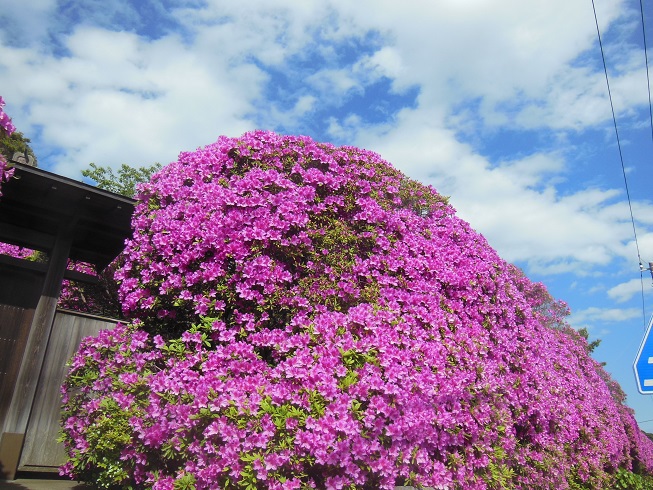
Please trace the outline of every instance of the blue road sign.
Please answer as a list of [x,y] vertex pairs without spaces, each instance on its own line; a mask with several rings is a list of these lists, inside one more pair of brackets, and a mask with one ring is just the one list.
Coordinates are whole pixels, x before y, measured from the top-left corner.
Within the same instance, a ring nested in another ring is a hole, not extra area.
[[634,370],[638,389],[641,394],[653,394],[653,334],[652,330],[653,320],[653,316],[650,321],[643,339],[638,353],[634,363]]

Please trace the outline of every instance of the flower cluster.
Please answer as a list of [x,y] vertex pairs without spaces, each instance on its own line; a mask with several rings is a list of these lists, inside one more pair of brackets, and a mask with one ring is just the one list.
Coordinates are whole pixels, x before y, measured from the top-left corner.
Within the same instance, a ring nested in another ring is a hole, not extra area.
[[218,141],[194,152],[184,153],[142,187],[133,220],[134,235],[124,251],[124,264],[117,274],[123,308],[133,323],[84,342],[64,386],[63,440],[70,458],[61,473],[106,487],[159,488],[391,488],[400,484],[441,488],[610,488],[618,473],[653,473],[653,443],[643,436],[605,371],[589,357],[586,341],[565,325],[566,306],[552,300],[542,285],[531,283],[518,269],[502,260],[435,190],[408,179],[373,152],[260,131]]
[[3,108],[6,104],[3,98],[0,95],[0,131],[3,131],[6,135],[11,135],[16,129],[8,115],[5,113]]
[[6,255],[17,258],[22,259],[30,258],[34,256],[34,250],[28,248],[22,247],[0,242],[0,254]]
[[[4,134],[11,135],[16,129],[8,115],[4,112],[3,107],[6,105],[4,100],[0,95],[0,135]],[[3,182],[7,182],[13,174],[13,169],[7,168],[7,163],[3,155],[0,153],[0,198],[2,195],[1,188]]]

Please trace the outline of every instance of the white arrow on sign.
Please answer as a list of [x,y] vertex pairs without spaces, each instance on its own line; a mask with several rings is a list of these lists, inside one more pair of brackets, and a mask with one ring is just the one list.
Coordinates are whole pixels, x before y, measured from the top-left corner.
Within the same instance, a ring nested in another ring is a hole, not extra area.
[[[653,379],[644,379],[643,382],[644,386],[646,387],[650,386],[653,386]],[[653,364],[653,357],[648,357],[648,364]]]

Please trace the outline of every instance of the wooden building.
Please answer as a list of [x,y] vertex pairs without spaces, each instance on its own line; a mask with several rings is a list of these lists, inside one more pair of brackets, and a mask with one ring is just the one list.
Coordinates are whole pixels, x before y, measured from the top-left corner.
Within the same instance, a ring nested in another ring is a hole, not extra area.
[[56,310],[63,279],[94,281],[95,277],[66,269],[68,259],[94,264],[101,271],[123,250],[125,239],[131,235],[130,227],[134,204],[132,199],[30,166],[16,164],[14,178],[2,184],[0,202],[0,241],[45,252],[49,259],[47,263],[33,262],[0,255],[0,479],[14,479],[18,471],[56,471],[56,467],[63,462],[63,451],[56,441],[59,429],[60,405],[59,389],[65,375],[67,362],[77,349],[82,338],[115,325],[115,320]]

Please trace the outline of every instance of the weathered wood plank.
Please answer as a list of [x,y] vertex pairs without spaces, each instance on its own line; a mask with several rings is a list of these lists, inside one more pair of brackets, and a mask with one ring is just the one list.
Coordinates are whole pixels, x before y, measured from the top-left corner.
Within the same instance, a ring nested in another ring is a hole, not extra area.
[[0,425],[1,427],[15,387],[17,377],[34,312],[34,310],[7,305],[0,305]]
[[67,362],[75,354],[83,337],[98,335],[100,330],[114,327],[117,322],[99,318],[68,314],[58,311],[54,321],[41,376],[37,390],[31,417],[29,421],[19,467],[23,472],[45,467],[57,467],[65,462],[66,458],[61,445],[56,442],[59,433],[61,406],[60,388],[68,371]]

